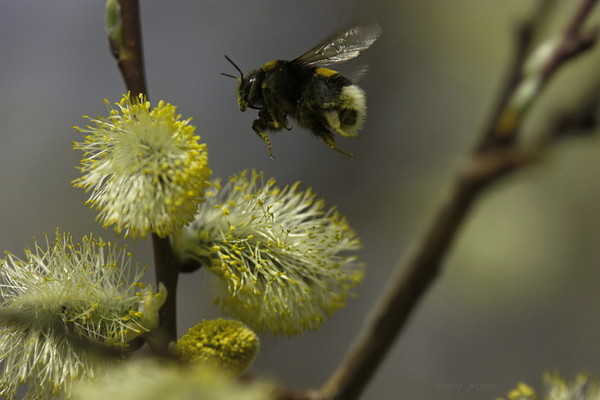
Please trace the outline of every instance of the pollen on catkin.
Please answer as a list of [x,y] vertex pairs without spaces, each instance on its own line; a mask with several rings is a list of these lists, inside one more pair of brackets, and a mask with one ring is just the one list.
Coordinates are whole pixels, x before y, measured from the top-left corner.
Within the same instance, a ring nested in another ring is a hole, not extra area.
[[347,298],[363,277],[363,265],[357,261],[357,256],[345,254],[360,248],[359,240],[342,215],[333,208],[326,208],[323,200],[318,199],[311,190],[299,190],[299,183],[283,187],[277,186],[274,179],[265,180],[261,173],[244,171],[231,177],[223,187],[217,179],[207,193],[207,200],[200,205],[194,222],[174,234],[172,240],[174,251],[183,260],[192,259],[204,265],[213,277],[214,302],[226,312],[259,332],[268,331],[275,335],[295,335],[307,330],[317,330],[329,315],[344,306]]
[[114,226],[115,231],[131,237],[143,237],[149,232],[165,237],[192,220],[198,205],[202,200],[211,172],[208,166],[208,158],[205,144],[198,143],[200,137],[195,134],[195,127],[190,124],[191,119],[182,120],[174,105],[161,101],[153,108],[143,95],[136,97],[126,94],[107,117],[89,118],[90,126],[74,128],[86,135],[84,142],[74,142],[74,148],[85,152],[79,169],[83,175],[72,182],[76,186],[92,193],[86,204],[98,211],[98,218],[104,226]]
[[215,320],[205,320],[189,329],[176,343],[177,352],[182,360],[195,362],[197,361],[209,363],[217,367],[236,375],[244,371],[252,362],[258,353],[260,345],[257,335],[240,321],[219,318]]
[[566,380],[563,376],[555,372],[548,372],[543,374],[543,389],[539,392],[522,382],[517,385],[517,387],[509,391],[506,398],[508,400],[600,400],[600,385],[598,380],[584,373],[577,374],[575,378],[570,381]]
[[12,399],[21,383],[28,386],[27,399],[53,399],[68,396],[73,380],[95,375],[104,366],[97,357],[86,352],[80,342],[91,342],[124,350],[130,340],[155,328],[158,323],[158,309],[166,297],[164,292],[154,293],[140,281],[144,270],[138,267],[131,268],[131,255],[125,248],[117,249],[114,244],[89,236],[84,237],[80,243],[74,242],[70,235],[57,232],[55,241],[46,240],[46,247],[36,244],[34,250],[26,250],[24,259],[7,252],[0,262],[0,352],[0,395]]

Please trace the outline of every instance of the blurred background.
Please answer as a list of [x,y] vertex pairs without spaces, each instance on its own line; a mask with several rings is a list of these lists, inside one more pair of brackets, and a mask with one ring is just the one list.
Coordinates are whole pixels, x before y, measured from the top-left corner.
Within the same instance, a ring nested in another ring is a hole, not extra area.
[[[346,307],[328,320],[321,331],[292,338],[262,337],[262,349],[254,370],[296,388],[321,386],[341,359],[402,257],[428,224],[465,152],[475,143],[492,110],[512,54],[515,29],[537,3],[528,0],[320,1],[285,2],[272,0],[238,1],[146,1],[141,2],[143,37],[150,99],[154,103],[161,99],[177,105],[184,118],[193,117],[203,141],[207,142],[213,175],[224,177],[245,168],[255,168],[285,184],[300,180],[345,214],[365,245],[359,256],[368,264],[366,278]],[[599,308],[600,252],[600,143],[595,137],[567,141],[547,155],[543,163],[502,181],[487,192],[470,215],[435,285],[428,291],[365,393],[364,399],[491,399],[504,395],[521,380],[538,387],[544,370],[560,370],[570,377],[582,370],[600,376]],[[120,240],[111,229],[102,230],[94,220],[96,213],[82,206],[87,195],[71,186],[81,154],[72,150],[72,142],[82,138],[71,126],[86,124],[81,115],[107,115],[102,98],[118,102],[125,89],[115,62],[109,52],[103,24],[104,1],[56,0],[51,1],[7,0],[0,2],[0,227],[0,249],[20,254],[38,238],[59,228],[79,237],[92,231],[112,240]],[[255,112],[240,113],[236,101],[235,82],[219,73],[236,73],[222,55],[227,54],[246,72],[270,60],[295,58],[340,27],[365,21],[378,21],[385,33],[356,63],[370,66],[360,85],[368,92],[369,118],[359,139],[338,139],[338,147],[357,154],[351,160],[327,148],[321,141],[299,128],[272,136],[275,159],[268,158],[265,143],[250,130]],[[525,128],[530,134],[542,133],[550,115],[574,108],[587,89],[598,83],[599,50],[595,50],[571,63],[561,71],[534,108]],[[222,315],[212,304],[203,271],[181,278],[179,334],[201,320]],[[561,33],[579,1],[563,1],[545,27],[545,39]],[[142,264],[152,264],[149,239],[129,244]]]

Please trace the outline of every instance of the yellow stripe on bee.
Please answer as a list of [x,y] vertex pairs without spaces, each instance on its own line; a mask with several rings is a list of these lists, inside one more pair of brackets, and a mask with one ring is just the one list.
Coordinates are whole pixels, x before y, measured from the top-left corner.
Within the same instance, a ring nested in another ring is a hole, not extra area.
[[325,77],[329,77],[338,74],[338,72],[327,68],[320,67],[315,69],[315,74],[320,75]]
[[277,65],[278,61],[279,60],[273,60],[275,61],[271,61],[264,64],[261,68],[264,72],[266,72],[272,69]]

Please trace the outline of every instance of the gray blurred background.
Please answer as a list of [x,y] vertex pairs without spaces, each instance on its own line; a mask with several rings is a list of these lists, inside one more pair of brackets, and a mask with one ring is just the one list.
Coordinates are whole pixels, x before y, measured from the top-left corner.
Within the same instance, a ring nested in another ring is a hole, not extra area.
[[[254,369],[295,388],[320,386],[341,359],[398,262],[429,221],[463,155],[475,141],[492,107],[511,55],[514,28],[536,3],[527,0],[325,1],[146,1],[141,1],[145,57],[150,98],[175,103],[184,117],[193,117],[203,141],[207,143],[214,176],[225,176],[246,168],[257,168],[284,184],[300,180],[345,214],[365,244],[360,256],[368,264],[367,277],[347,307],[328,320],[321,331],[293,338],[262,337],[262,350]],[[498,184],[478,203],[445,265],[443,274],[420,304],[366,392],[364,399],[492,399],[503,395],[520,380],[538,387],[542,371],[558,369],[569,376],[581,370],[600,375],[599,311],[600,247],[600,142],[595,138],[567,142],[546,156],[545,162]],[[102,230],[94,220],[95,213],[82,205],[87,195],[69,184],[76,176],[80,153],[72,150],[71,143],[81,137],[71,126],[86,124],[81,115],[106,115],[103,98],[118,102],[125,88],[108,47],[103,26],[104,1],[58,0],[49,1],[3,0],[0,4],[0,221],[0,248],[19,254],[37,238],[57,227],[78,237],[93,231],[108,239],[119,239],[110,229]],[[265,144],[250,130],[255,112],[240,113],[236,105],[235,82],[218,73],[236,73],[222,56],[228,53],[245,72],[275,58],[293,59],[339,28],[359,21],[379,21],[385,34],[357,63],[370,65],[368,74],[360,81],[369,98],[369,118],[360,139],[339,139],[339,148],[357,153],[354,160],[341,156],[300,128],[272,136],[275,160],[268,158]],[[598,82],[599,51],[575,61],[557,76],[527,122],[528,132],[542,132],[547,115],[575,106],[585,89]],[[181,334],[201,319],[222,315],[211,304],[203,271],[182,277],[179,328]],[[546,29],[549,36],[559,33],[578,1],[564,1]],[[130,244],[142,264],[151,264],[149,239]],[[489,385],[479,392],[472,385]]]

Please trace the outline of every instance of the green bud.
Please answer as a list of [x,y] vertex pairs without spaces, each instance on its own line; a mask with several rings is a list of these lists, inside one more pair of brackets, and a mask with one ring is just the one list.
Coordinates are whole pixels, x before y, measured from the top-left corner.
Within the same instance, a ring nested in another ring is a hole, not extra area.
[[111,40],[119,44],[119,46],[122,41],[122,28],[121,9],[118,0],[107,0],[105,10],[105,27],[107,34]]
[[204,320],[190,329],[176,344],[177,352],[182,360],[192,362],[203,361],[235,374],[241,373],[252,363],[258,352],[260,346],[258,337],[250,328],[238,321],[219,318],[215,320]]

